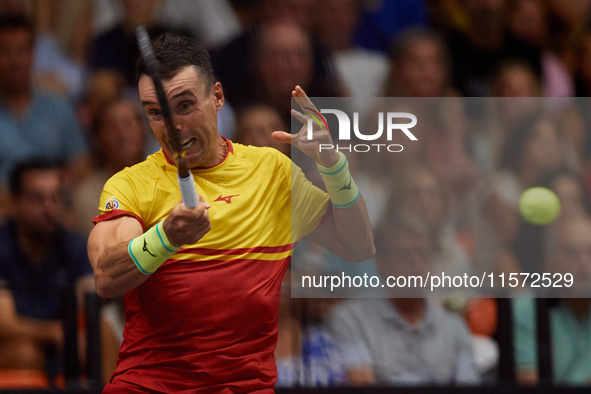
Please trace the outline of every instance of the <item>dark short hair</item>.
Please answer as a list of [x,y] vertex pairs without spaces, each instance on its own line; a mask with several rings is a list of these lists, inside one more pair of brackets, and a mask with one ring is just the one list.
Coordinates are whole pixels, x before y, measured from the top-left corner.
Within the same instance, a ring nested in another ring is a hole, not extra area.
[[20,195],[23,190],[23,179],[25,174],[32,171],[43,170],[60,170],[60,163],[45,159],[37,158],[18,163],[11,171],[9,183],[11,195],[16,196]]
[[19,14],[5,14],[0,16],[0,32],[11,29],[23,29],[30,33],[32,40],[35,35],[35,30],[31,22],[25,15]]
[[[188,66],[195,66],[206,84],[211,85],[215,82],[215,76],[209,54],[205,47],[197,41],[187,37],[181,36],[171,33],[165,33],[157,38],[153,44],[153,49],[154,55],[158,63],[158,70],[163,80],[171,79],[182,69]],[[140,77],[147,73],[146,66],[140,55],[136,64],[136,82],[139,82]]]

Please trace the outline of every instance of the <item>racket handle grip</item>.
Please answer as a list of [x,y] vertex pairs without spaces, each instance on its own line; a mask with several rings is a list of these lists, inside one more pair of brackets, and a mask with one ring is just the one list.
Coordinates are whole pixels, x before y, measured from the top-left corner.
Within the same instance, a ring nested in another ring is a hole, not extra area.
[[190,171],[188,177],[181,178],[179,175],[178,179],[184,204],[186,207],[191,208],[198,207],[199,203],[198,197],[196,192],[194,180],[193,176]]

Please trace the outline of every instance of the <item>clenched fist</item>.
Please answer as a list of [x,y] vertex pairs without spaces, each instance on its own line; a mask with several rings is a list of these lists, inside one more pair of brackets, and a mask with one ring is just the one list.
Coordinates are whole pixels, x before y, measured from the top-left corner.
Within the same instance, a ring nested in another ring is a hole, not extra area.
[[175,205],[170,214],[163,223],[163,228],[171,244],[178,247],[193,244],[198,241],[210,231],[211,227],[211,223],[207,212],[211,205],[204,201],[202,197],[198,196],[199,202],[199,206],[195,208],[187,208],[182,201]]

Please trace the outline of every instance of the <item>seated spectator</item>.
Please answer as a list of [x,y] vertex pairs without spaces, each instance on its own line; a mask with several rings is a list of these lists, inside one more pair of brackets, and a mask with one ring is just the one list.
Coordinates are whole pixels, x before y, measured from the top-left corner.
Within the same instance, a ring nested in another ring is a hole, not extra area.
[[387,77],[390,66],[388,57],[385,53],[360,47],[354,44],[354,36],[359,24],[361,9],[356,0],[322,0],[316,2],[314,37],[322,47],[330,51],[333,59],[338,79],[343,85],[345,95],[353,97],[354,108],[361,113],[369,103],[367,98],[376,97],[380,95]]
[[[232,6],[228,0],[157,0],[155,6],[148,4],[152,10],[153,18],[158,25],[169,26],[173,28],[190,31],[194,37],[198,38],[209,50],[224,44],[241,32],[240,22],[234,12]],[[98,35],[114,27],[125,17],[125,5],[120,1],[93,1],[93,24],[94,34]],[[140,0],[134,8],[153,1]]]
[[[344,367],[331,337],[321,322],[320,316],[311,316],[305,315],[304,304],[319,304],[332,306],[332,299],[315,299],[291,298],[291,278],[290,269],[288,269],[282,283],[277,345],[275,349],[275,359],[279,376],[275,387],[323,387],[341,385],[347,382]],[[322,316],[326,311],[321,311]]]
[[290,124],[291,92],[296,85],[300,85],[310,97],[333,97],[342,95],[341,88],[332,72],[332,61],[325,51],[319,50],[306,31],[292,20],[282,20],[273,19],[264,21],[255,32],[246,33],[231,42],[216,55],[212,59],[215,71],[224,87],[224,92],[227,99],[235,108],[250,104],[254,100],[273,106],[284,118],[285,124]]
[[[124,8],[124,17],[122,21],[111,29],[95,37],[90,45],[89,63],[92,70],[111,69],[120,72],[124,77],[129,87],[135,89],[136,83],[135,64],[140,54],[134,30],[137,24],[145,24],[149,34],[152,39],[172,29],[156,22],[154,10],[159,1],[154,0],[123,0],[122,4]],[[182,31],[176,31],[178,33],[189,36],[190,32]]]
[[[550,310],[551,346],[554,384],[568,384],[577,385],[588,384],[591,379],[591,299],[565,298],[559,300]],[[580,216],[567,218],[559,225],[555,247],[547,255],[544,272],[572,273],[575,286],[579,283],[586,283],[587,289],[591,276],[591,221],[588,216]],[[538,383],[537,362],[537,337],[535,300],[530,298],[516,298],[513,310],[515,329],[514,342],[518,382],[532,385]]]
[[[535,185],[548,188],[555,192],[561,203],[561,211],[556,223],[578,217],[586,217],[589,213],[589,200],[586,193],[580,178],[573,173],[563,170],[550,173],[539,180]],[[530,273],[537,272],[545,272],[539,263],[544,261],[546,250],[538,246],[548,244],[555,226],[539,226],[526,222],[522,220],[512,248],[512,251],[521,267],[530,267],[523,270]]]
[[33,88],[31,75],[32,69],[34,35],[31,25],[24,17],[16,15],[0,16],[0,129],[2,133],[0,140],[0,185],[5,186],[12,167],[17,163],[33,157],[41,157],[67,163],[67,168],[76,180],[87,169],[86,144],[78,126],[74,112],[68,103],[59,97]]
[[[336,307],[330,319],[331,331],[339,349],[350,382],[354,384],[414,385],[476,384],[480,380],[475,364],[469,334],[465,325],[458,317],[444,310],[434,302],[423,298],[387,298],[381,299],[351,299]],[[385,219],[374,233],[377,267],[383,279],[391,275],[426,275],[432,264],[432,242],[427,228],[416,217],[399,217]],[[406,288],[406,297],[420,296],[419,292]]]
[[541,51],[541,76],[543,88],[543,95],[547,97],[570,97],[574,95],[574,84],[567,68],[563,63],[557,54],[549,50],[548,45],[550,43],[549,14],[548,6],[545,1],[539,0],[516,0],[508,2],[508,14],[507,18],[508,28],[512,35],[526,43]]
[[501,272],[534,272],[539,268],[538,259],[519,260],[519,256],[514,256],[515,247],[520,247],[517,238],[522,222],[518,212],[519,197],[523,191],[536,185],[539,179],[551,172],[567,168],[571,157],[559,130],[552,118],[528,115],[515,125],[507,134],[501,156],[500,170],[493,175],[482,198],[482,210],[484,219],[477,235],[483,242],[479,243],[479,259],[483,269],[488,270],[492,268]]
[[92,220],[98,213],[98,199],[105,183],[111,176],[127,167],[137,164],[145,158],[145,149],[147,133],[142,120],[143,112],[135,103],[124,99],[116,99],[103,105],[95,119],[92,136],[93,158],[93,170],[75,187],[74,198],[74,204],[76,215],[76,229],[87,237],[93,227]]
[[391,97],[442,97],[456,95],[450,84],[451,67],[447,45],[437,33],[426,29],[413,29],[402,33],[393,46],[392,57],[392,64],[389,77],[385,87],[384,96]]
[[497,168],[500,160],[501,153],[507,137],[510,132],[515,130],[521,121],[528,116],[534,116],[545,110],[543,100],[532,98],[541,96],[542,92],[541,82],[528,63],[520,60],[508,60],[500,63],[491,78],[489,95],[493,97],[499,97],[503,99],[487,100],[490,120],[486,124],[472,130],[469,136],[470,144],[480,165],[485,171],[490,172]]
[[461,2],[470,17],[470,27],[466,33],[456,32],[449,35],[448,40],[453,66],[453,83],[455,88],[465,96],[472,97],[486,96],[490,90],[488,84],[492,73],[502,61],[515,58],[527,62],[539,76],[541,72],[541,51],[537,48],[510,34],[507,29],[505,16],[507,0],[493,1],[480,1],[462,0]]
[[[540,81],[531,68],[526,62],[520,61],[506,61],[501,64],[492,79],[491,92],[493,97],[538,97],[542,95],[542,87]],[[508,106],[519,101],[515,100],[506,100],[502,103],[507,103]],[[528,100],[533,103],[536,100]]]
[[64,290],[76,286],[80,307],[83,293],[94,289],[94,280],[87,254],[85,241],[62,228],[59,221],[62,214],[61,187],[61,174],[59,168],[45,162],[30,161],[20,165],[12,172],[10,186],[11,198],[10,221],[0,228],[0,368],[25,369],[46,369],[50,375],[57,372],[64,336],[61,318]]
[[290,154],[290,145],[278,142],[271,138],[271,132],[279,130],[287,130],[282,118],[274,108],[265,104],[255,104],[240,109],[237,115],[237,123],[236,132],[233,141],[246,145],[251,145],[261,147],[272,147],[280,151],[289,156]]
[[426,165],[416,165],[403,172],[396,180],[392,189],[392,194],[390,200],[385,206],[389,209],[395,209],[401,212],[406,212],[422,220],[433,240],[432,259],[432,274],[444,272],[450,275],[461,275],[471,272],[470,262],[467,253],[456,240],[452,195],[449,187],[437,173]]

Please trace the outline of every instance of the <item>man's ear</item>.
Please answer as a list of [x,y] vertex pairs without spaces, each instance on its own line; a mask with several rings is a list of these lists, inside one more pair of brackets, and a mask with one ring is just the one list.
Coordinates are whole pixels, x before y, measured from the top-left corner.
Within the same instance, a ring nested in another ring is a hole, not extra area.
[[212,94],[215,100],[216,110],[220,111],[224,105],[225,99],[222,86],[220,82],[217,82],[213,85],[212,90]]

